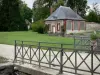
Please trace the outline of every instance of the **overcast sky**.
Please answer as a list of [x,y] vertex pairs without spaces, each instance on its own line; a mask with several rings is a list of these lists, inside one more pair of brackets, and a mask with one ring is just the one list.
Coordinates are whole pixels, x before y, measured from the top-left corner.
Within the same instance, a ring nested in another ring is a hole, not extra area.
[[[21,1],[25,1],[25,2],[28,6],[28,7],[32,8],[33,4],[33,2],[36,0],[23,0]],[[91,5],[96,2],[99,4],[100,4],[100,0],[88,0],[88,5]]]

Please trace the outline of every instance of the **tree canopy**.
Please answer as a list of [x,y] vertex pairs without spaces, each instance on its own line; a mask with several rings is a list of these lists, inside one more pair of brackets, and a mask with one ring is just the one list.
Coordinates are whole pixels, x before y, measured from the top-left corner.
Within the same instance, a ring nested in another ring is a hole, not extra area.
[[30,22],[32,22],[32,16],[33,14],[32,9],[29,8],[25,2],[23,2],[20,0],[19,3],[20,13],[23,20],[25,21],[26,19]]
[[62,5],[62,6],[66,6],[70,7],[80,15],[81,15],[83,18],[86,12],[87,2],[87,0],[35,0],[35,2],[33,4],[33,17],[34,21],[37,21],[38,20],[47,18],[50,14],[50,10],[51,6],[54,12],[58,7]]
[[86,17],[86,20],[90,22],[95,22],[100,23],[100,11],[98,7],[98,3],[93,3],[92,7],[94,8],[92,9],[90,9],[89,13]]
[[71,7],[71,8],[77,12],[77,13],[83,17],[85,15],[86,11],[87,4],[87,0],[68,0],[67,6]]
[[99,19],[96,13],[95,12],[91,10],[88,15],[87,17],[87,21],[92,22],[98,22]]
[[32,10],[31,9],[27,7],[27,5],[20,0],[0,0],[0,31],[18,31],[27,30],[27,26],[25,22],[25,19],[28,19],[31,23],[32,14]]

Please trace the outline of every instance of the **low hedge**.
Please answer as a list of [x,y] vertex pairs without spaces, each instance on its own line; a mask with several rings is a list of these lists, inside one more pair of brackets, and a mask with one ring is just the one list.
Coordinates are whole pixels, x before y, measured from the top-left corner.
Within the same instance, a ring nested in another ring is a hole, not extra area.
[[43,34],[45,30],[45,25],[43,20],[39,20],[39,21],[33,23],[32,26],[32,31],[37,32]]

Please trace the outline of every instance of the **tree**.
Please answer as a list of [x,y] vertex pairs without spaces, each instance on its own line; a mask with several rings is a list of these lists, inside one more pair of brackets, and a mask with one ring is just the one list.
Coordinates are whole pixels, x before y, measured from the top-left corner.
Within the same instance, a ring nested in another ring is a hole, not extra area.
[[30,22],[32,22],[32,18],[33,14],[32,9],[29,8],[26,3],[25,3],[20,0],[19,1],[20,13],[22,18],[24,21],[27,20]]
[[36,21],[47,18],[49,15],[49,7],[48,6],[44,4],[42,0],[38,0],[34,2],[33,7],[33,17],[34,21]]
[[64,1],[63,0],[59,0],[57,3],[57,0],[36,0],[33,4],[33,15],[34,21],[36,21],[47,18],[50,14],[50,10],[52,5],[53,11],[57,9],[55,8],[57,8],[61,5],[64,5]]
[[60,6],[64,6],[64,0],[58,0],[58,2],[53,5],[54,10],[55,10]]
[[88,15],[87,17],[87,21],[92,22],[98,22],[99,20],[98,15],[92,10],[91,10]]
[[91,22],[95,22],[100,23],[100,11],[98,7],[98,3],[93,3],[92,7],[94,8],[92,9],[90,9],[89,13],[86,18],[87,20],[87,21]]
[[36,0],[33,4],[33,15],[34,21],[37,21],[38,20],[47,18],[50,14],[51,5],[52,7],[54,12],[60,5],[64,6],[67,6],[73,8],[71,9],[76,10],[76,12],[82,16],[83,18],[86,12],[87,6],[87,0]]
[[27,5],[20,0],[0,0],[0,31],[18,31],[27,30],[27,26],[25,22],[25,18],[26,19],[31,22],[32,14],[32,10],[28,7],[27,6]]
[[45,31],[45,25],[43,20],[41,20],[34,22],[32,25],[32,29],[35,33],[36,32],[43,34]]
[[15,31],[24,30],[25,27],[25,31],[26,30],[25,26],[26,27],[23,21],[22,20],[20,13],[19,6],[19,1],[17,0],[8,0],[9,2],[9,7],[8,5],[9,12],[8,10],[9,14],[8,12],[9,16],[9,20],[7,21],[9,21],[8,25],[9,23],[8,30],[9,31]]
[[85,15],[86,11],[87,4],[87,0],[68,0],[67,5],[66,6],[70,7],[83,17]]
[[93,3],[92,7],[93,5],[93,9],[90,10],[93,10],[98,16],[100,13],[99,7],[98,3]]
[[1,3],[3,4],[0,4],[1,5],[0,8],[0,31],[4,31],[8,30],[8,29],[9,23],[8,25],[9,19],[9,13],[6,12],[9,12],[9,7],[8,9],[9,3],[9,1],[7,0],[2,0],[4,1],[0,2]]

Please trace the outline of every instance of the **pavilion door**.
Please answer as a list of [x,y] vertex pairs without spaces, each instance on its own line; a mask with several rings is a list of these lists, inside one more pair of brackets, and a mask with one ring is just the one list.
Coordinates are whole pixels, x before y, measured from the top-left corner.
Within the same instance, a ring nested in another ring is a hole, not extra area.
[[53,33],[57,32],[56,31],[55,26],[52,27]]

